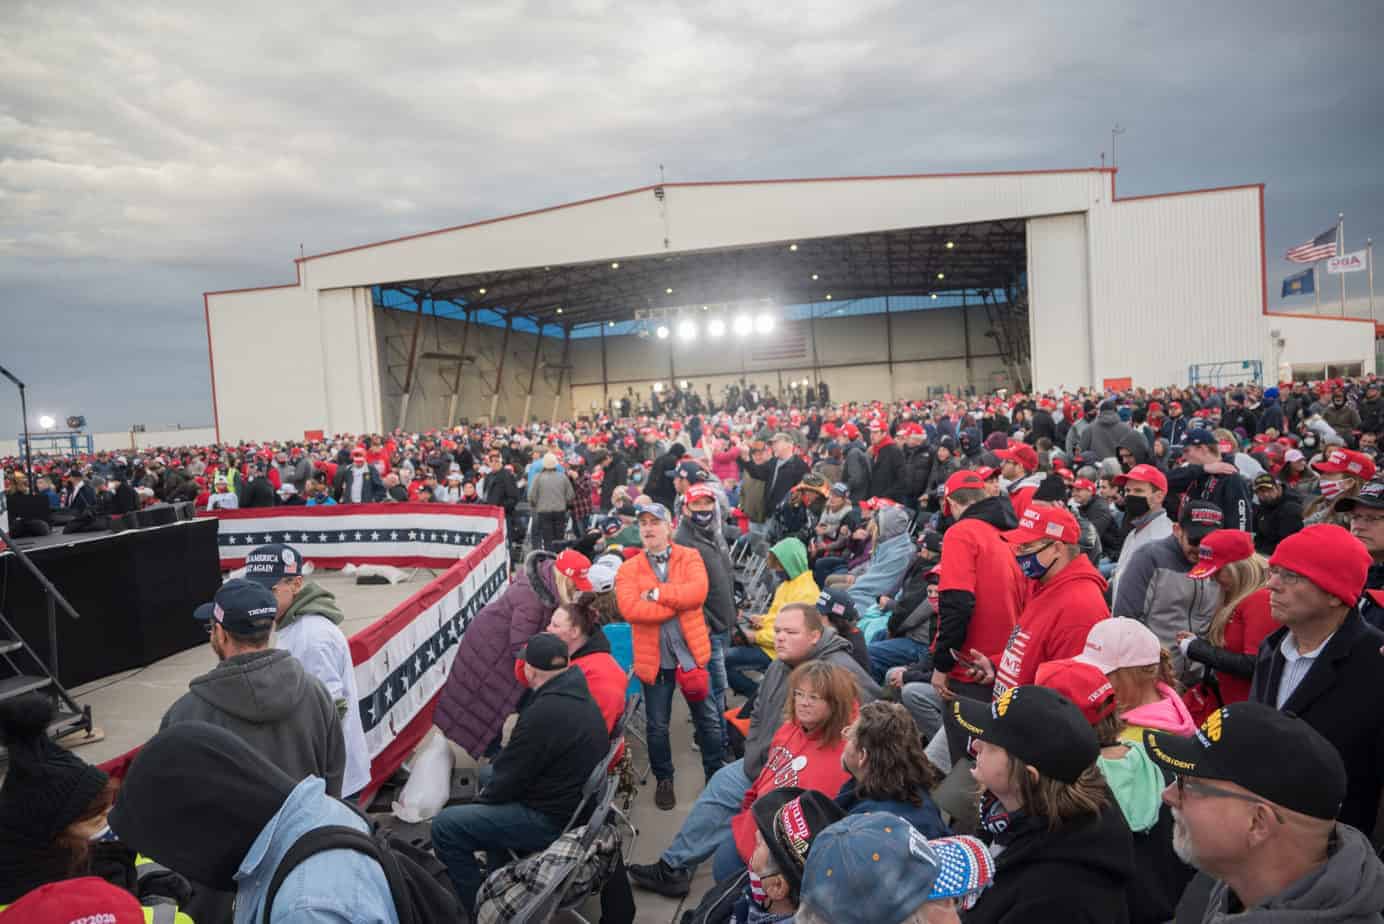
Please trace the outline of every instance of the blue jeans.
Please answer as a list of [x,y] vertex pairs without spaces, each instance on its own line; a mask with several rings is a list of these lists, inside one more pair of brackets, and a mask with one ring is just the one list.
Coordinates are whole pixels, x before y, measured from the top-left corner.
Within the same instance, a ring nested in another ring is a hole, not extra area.
[[826,556],[818,559],[813,566],[814,581],[819,588],[825,587],[826,578],[830,575],[847,571],[848,561],[845,557]]
[[746,869],[746,862],[740,857],[733,834],[722,839],[712,857],[712,874],[714,882],[722,882],[738,875]]
[[879,684],[884,684],[886,672],[893,667],[911,665],[927,659],[930,663],[930,648],[909,638],[893,638],[871,643],[867,647],[871,673]]
[[[443,862],[468,914],[474,919],[477,893],[483,881],[483,873],[475,857],[475,851],[482,850],[499,852],[507,849],[522,853],[532,853],[547,848],[561,834],[561,826],[548,816],[518,803],[488,804],[473,803],[446,808],[433,819],[431,832],[435,853]],[[497,854],[490,866],[495,869],[509,858]]]
[[735,646],[725,653],[725,668],[728,684],[735,692],[747,697],[753,695],[759,684],[745,675],[744,671],[751,670],[764,671],[773,660],[756,644],[742,646]]
[[699,795],[669,848],[662,854],[661,859],[670,866],[679,869],[690,869],[713,855],[726,839],[734,840],[729,828],[731,819],[739,812],[745,794],[753,782],[746,777],[743,760],[737,760],[716,772]]
[[[657,683],[643,686],[647,731],[647,740],[651,767],[657,780],[672,779],[674,775],[669,730],[673,693],[677,688],[675,669],[669,668],[659,671]],[[704,771],[708,780],[722,765],[722,746],[723,724],[713,695],[699,702],[687,702],[694,724],[696,741],[701,752]]]
[[720,728],[723,753],[728,749],[728,742],[724,714],[727,708],[726,695],[728,683],[725,661],[726,652],[730,647],[730,633],[709,631],[712,653],[707,668],[709,673],[712,698],[716,703],[718,723]]

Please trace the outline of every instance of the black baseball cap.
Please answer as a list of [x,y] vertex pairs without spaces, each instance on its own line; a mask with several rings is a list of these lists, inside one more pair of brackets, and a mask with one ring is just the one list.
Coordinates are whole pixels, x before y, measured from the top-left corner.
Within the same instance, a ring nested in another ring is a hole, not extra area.
[[1299,813],[1321,819],[1336,819],[1346,794],[1347,778],[1343,761],[1333,745],[1305,721],[1260,703],[1238,702],[1211,713],[1196,733],[1188,737],[1145,728],[1143,738],[1147,754],[1158,764],[1177,775],[1232,782],[1270,802]]
[[274,543],[261,546],[248,553],[245,562],[245,578],[270,589],[281,580],[304,575],[304,558],[294,547],[281,543]]
[[851,597],[843,588],[835,587],[829,587],[821,591],[816,603],[816,607],[821,614],[828,617],[833,616],[841,617],[852,623],[856,622],[858,615],[858,611]]
[[1213,431],[1205,428],[1189,428],[1183,436],[1182,443],[1184,447],[1194,445],[1219,446],[1219,441]]
[[552,633],[543,632],[536,634],[529,639],[524,648],[523,658],[529,665],[539,670],[552,671],[566,668],[570,662],[567,644]]
[[751,805],[751,814],[779,871],[788,881],[795,896],[801,890],[804,868],[812,843],[820,832],[845,817],[844,811],[828,796],[818,791],[789,786],[773,790],[760,797]]
[[1277,481],[1273,475],[1267,472],[1262,472],[1256,476],[1253,482],[1253,486],[1255,490],[1268,487],[1278,487]]
[[1042,775],[1073,785],[1099,756],[1100,748],[1095,732],[1080,709],[1066,697],[1049,688],[1031,685],[1024,685],[1007,690],[991,703],[961,698],[952,701],[950,713],[961,729],[971,736],[1002,748],[1037,769]]
[[204,621],[214,621],[235,636],[249,636],[263,632],[272,627],[277,616],[277,602],[270,590],[259,583],[242,579],[232,579],[223,584],[216,593],[212,601],[198,607],[194,613],[194,618]]
[[1224,514],[1220,507],[1212,502],[1197,500],[1184,501],[1177,521],[1188,541],[1198,545],[1205,536],[1224,526]]
[[1361,487],[1358,496],[1342,498],[1335,503],[1335,510],[1339,512],[1349,512],[1358,506],[1362,506],[1373,509],[1384,509],[1384,481],[1370,481]]
[[706,471],[695,461],[688,460],[679,463],[676,469],[676,475],[690,482],[701,482],[707,480],[708,476]]

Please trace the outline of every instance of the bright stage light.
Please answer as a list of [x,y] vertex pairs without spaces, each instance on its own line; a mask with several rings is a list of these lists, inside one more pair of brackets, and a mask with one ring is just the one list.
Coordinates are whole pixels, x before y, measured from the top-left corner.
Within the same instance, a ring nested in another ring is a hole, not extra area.
[[773,316],[766,314],[762,314],[755,318],[754,327],[756,332],[762,334],[768,334],[774,329],[774,320]]
[[563,309],[561,307],[557,307],[555,312],[557,315],[561,315],[563,313]]
[[815,273],[814,272],[811,276],[811,280],[815,281],[819,279],[819,274]]
[[608,321],[608,327],[614,328],[616,322],[612,320],[613,321]]
[[656,336],[660,339],[668,339],[670,332],[668,327],[664,325],[659,325],[656,329]]
[[790,245],[789,250],[795,253],[798,249],[798,245],[795,243]]
[[671,287],[667,287],[665,290],[665,294],[671,295],[673,293],[673,289]]
[[610,267],[612,270],[616,270],[620,267],[620,263],[617,261],[610,263]]
[[931,295],[931,299],[935,300],[939,297],[937,293],[932,293]]
[[733,328],[735,333],[742,336],[747,335],[752,332],[754,325],[753,320],[748,316],[742,315],[735,318],[733,324]]
[[685,380],[681,380],[679,384],[681,389],[685,390],[689,389],[690,385],[690,381],[683,379]]
[[56,422],[52,416],[46,415],[42,415],[39,419],[39,424],[42,429],[51,429],[55,426]]
[[825,300],[830,301],[833,297],[831,293],[826,293],[825,298]]
[[711,337],[716,338],[723,336],[726,330],[726,326],[723,320],[718,318],[710,321],[708,325],[708,332]]
[[663,388],[663,383],[659,382],[655,382],[653,385],[653,391],[656,393],[662,392]]
[[951,241],[947,241],[945,245],[946,249],[950,250],[954,248],[955,244]]
[[486,294],[487,293],[487,289],[483,287],[478,289],[478,294],[482,295],[482,296]]
[[679,322],[677,330],[680,339],[690,341],[695,339],[698,333],[696,323],[690,320],[684,320]]
[[938,280],[942,280],[945,278],[945,274],[941,272],[939,272],[936,277]]

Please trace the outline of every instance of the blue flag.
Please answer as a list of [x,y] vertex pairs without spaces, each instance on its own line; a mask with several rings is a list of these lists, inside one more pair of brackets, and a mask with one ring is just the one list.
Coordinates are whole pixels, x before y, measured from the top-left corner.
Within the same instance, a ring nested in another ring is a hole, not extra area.
[[1315,290],[1314,268],[1309,268],[1300,272],[1285,277],[1283,281],[1281,297],[1285,297],[1300,295],[1313,294]]

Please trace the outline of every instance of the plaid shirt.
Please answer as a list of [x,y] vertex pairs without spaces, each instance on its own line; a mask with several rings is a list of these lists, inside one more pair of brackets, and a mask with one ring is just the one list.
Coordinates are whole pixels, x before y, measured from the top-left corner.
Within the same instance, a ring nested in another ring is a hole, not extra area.
[[570,508],[572,515],[583,521],[593,513],[593,485],[588,472],[581,471],[573,481],[574,493]]

